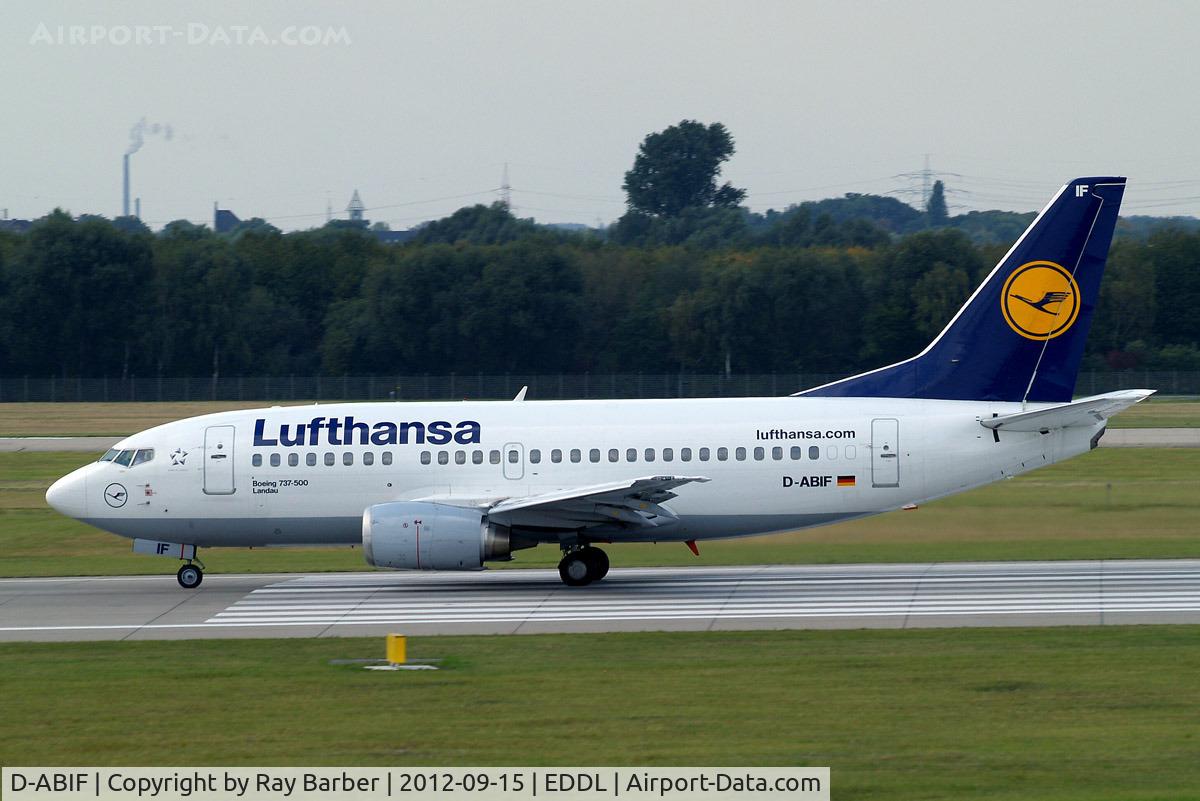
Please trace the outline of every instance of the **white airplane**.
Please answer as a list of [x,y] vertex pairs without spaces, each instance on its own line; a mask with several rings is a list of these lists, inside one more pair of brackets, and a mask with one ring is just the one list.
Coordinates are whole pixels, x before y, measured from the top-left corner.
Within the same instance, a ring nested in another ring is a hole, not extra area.
[[177,578],[185,589],[200,586],[203,576],[198,547],[361,543],[368,563],[379,567],[422,570],[473,570],[544,542],[563,550],[559,571],[564,583],[577,587],[604,578],[610,561],[596,543],[679,541],[696,550],[696,541],[800,529],[895,510],[1053,464],[1095,448],[1111,415],[1153,394],[1151,390],[1129,390],[1072,400],[1074,386],[1124,188],[1124,178],[1080,178],[1064,185],[928,348],[906,361],[786,397],[711,399],[525,402],[523,393],[510,402],[319,404],[218,413],[169,423],[129,436],[102,457],[52,484],[47,502],[63,514],[133,540],[133,551],[183,559]]

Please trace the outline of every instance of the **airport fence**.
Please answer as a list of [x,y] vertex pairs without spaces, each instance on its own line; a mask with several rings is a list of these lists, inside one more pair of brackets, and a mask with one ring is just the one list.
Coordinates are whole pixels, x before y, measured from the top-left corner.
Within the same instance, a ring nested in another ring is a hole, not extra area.
[[[775,373],[734,375],[673,373],[504,374],[363,376],[253,376],[114,378],[0,377],[0,402],[259,401],[420,400],[511,399],[526,385],[529,399],[588,399],[782,396],[842,378],[844,374],[804,373]],[[1200,371],[1083,371],[1075,389],[1080,397],[1129,387],[1158,389],[1161,395],[1200,395]]]

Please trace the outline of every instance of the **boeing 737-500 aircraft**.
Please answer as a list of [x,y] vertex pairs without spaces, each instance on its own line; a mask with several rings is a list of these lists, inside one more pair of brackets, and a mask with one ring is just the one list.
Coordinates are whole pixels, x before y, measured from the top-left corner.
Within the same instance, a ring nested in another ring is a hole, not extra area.
[[178,583],[192,589],[203,579],[198,547],[361,543],[367,562],[378,567],[421,570],[474,570],[541,543],[561,548],[560,576],[567,585],[585,585],[605,577],[610,562],[598,543],[679,541],[696,550],[696,541],[801,529],[893,510],[966,490],[1070,458],[1097,446],[1108,417],[1151,394],[1150,390],[1130,390],[1073,400],[1073,391],[1124,189],[1124,178],[1095,177],[1073,180],[1061,189],[929,346],[905,361],[786,397],[658,400],[503,402],[321,404],[218,413],[165,424],[128,437],[102,457],[52,484],[46,500],[64,514],[133,540],[134,551],[182,559]]

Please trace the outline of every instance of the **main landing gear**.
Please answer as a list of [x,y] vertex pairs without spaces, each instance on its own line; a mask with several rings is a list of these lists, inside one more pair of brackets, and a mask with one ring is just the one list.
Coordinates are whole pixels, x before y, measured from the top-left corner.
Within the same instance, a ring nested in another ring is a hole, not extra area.
[[182,566],[177,573],[177,580],[181,587],[185,589],[195,589],[201,585],[203,578],[203,564],[197,560],[193,561],[189,559],[188,563]]
[[561,579],[566,585],[574,587],[587,585],[592,582],[601,580],[606,576],[609,569],[609,559],[606,553],[600,549],[590,545],[580,547],[568,548],[564,547],[564,555],[558,566]]

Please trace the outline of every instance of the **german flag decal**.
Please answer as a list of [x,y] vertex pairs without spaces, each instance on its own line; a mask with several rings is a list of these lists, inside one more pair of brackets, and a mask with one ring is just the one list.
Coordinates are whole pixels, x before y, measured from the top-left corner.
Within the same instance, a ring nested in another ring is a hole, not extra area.
[[856,477],[853,475],[839,475],[837,478],[837,486],[842,487],[851,487],[856,485]]

